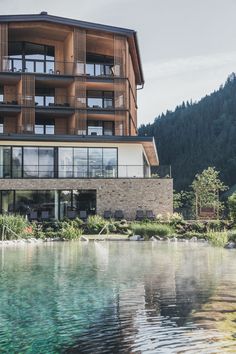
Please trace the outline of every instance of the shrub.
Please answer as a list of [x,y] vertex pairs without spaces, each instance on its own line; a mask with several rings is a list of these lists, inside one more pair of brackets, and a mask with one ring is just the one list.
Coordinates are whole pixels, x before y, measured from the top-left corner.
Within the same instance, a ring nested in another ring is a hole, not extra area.
[[[105,220],[105,219],[98,215],[92,215],[94,216],[89,216],[87,220],[86,228],[88,233],[93,234],[97,234],[104,228],[103,234],[108,232],[108,226],[109,222]],[[108,225],[107,226],[107,227],[104,226]]]
[[233,220],[235,224],[236,220],[236,192],[234,192],[228,199],[229,212],[231,220]]
[[228,231],[228,240],[234,242],[236,242],[236,229],[232,229],[234,230]]
[[207,232],[206,237],[213,246],[219,246],[224,247],[228,241],[228,236],[227,232],[216,232],[210,231],[212,232]]
[[77,239],[82,235],[82,231],[81,229],[74,226],[71,223],[63,222],[63,225],[61,229],[58,233],[52,233],[54,234],[50,237],[54,237],[59,236],[60,238],[68,240]]
[[32,225],[23,217],[19,215],[0,215],[0,231],[2,236],[2,234],[4,225],[6,226],[4,238],[9,240],[12,239],[16,239],[16,237],[20,238],[33,236],[33,232],[34,232]]
[[151,237],[155,235],[163,237],[166,237],[172,234],[173,233],[173,229],[168,225],[163,224],[151,223],[132,223],[130,226],[134,234],[138,234],[138,235],[150,238]]

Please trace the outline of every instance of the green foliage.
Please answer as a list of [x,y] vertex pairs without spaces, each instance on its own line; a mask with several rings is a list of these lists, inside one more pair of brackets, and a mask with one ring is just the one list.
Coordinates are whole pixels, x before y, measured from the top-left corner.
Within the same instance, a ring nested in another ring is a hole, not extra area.
[[220,89],[205,97],[196,103],[188,102],[180,105],[173,111],[168,111],[164,114],[158,116],[152,124],[142,125],[139,130],[140,136],[154,136],[160,160],[163,165],[171,165],[174,182],[174,187],[177,191],[186,190],[193,180],[195,175],[209,166],[215,166],[217,170],[221,171],[221,179],[225,184],[230,186],[235,184],[236,166],[235,144],[236,130],[235,118],[236,114],[236,77],[233,73],[226,82]]
[[219,178],[219,171],[216,171],[214,167],[208,167],[207,169],[203,170],[201,174],[197,174],[191,186],[195,194],[196,200],[198,207],[212,207],[219,212],[224,209],[223,205],[219,199],[219,192],[228,189]]
[[209,231],[211,232],[207,232],[206,237],[209,242],[214,246],[224,247],[227,243],[228,241],[228,235],[226,231],[221,232],[217,232]]
[[82,235],[82,230],[71,223],[65,222],[64,221],[61,229],[57,235],[54,231],[53,234],[55,236],[50,236],[52,237],[59,236],[60,238],[68,240],[77,239]]
[[33,235],[33,228],[27,220],[23,217],[19,215],[0,215],[0,232],[2,236],[2,234],[4,225],[8,227],[5,230],[5,236],[4,238],[9,240],[12,239],[16,239],[16,235],[20,238],[32,237]]
[[173,229],[169,225],[154,223],[148,223],[143,222],[145,223],[131,223],[130,227],[133,232],[133,234],[135,234],[146,237],[151,237],[157,235],[157,236],[166,237],[172,234],[173,233]]
[[232,194],[228,199],[229,212],[231,220],[236,223],[236,192]]
[[236,242],[236,229],[232,229],[234,230],[228,231],[228,240],[234,242]]
[[86,229],[89,235],[90,234],[98,234],[104,228],[103,234],[108,232],[108,224],[109,222],[105,220],[105,219],[98,215],[91,215],[93,216],[89,216],[87,220]]

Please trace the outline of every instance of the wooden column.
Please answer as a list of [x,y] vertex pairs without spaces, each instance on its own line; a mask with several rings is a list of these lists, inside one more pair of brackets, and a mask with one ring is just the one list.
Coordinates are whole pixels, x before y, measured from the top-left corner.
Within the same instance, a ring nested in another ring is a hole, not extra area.
[[0,71],[8,71],[8,62],[7,58],[8,54],[8,24],[0,24]]

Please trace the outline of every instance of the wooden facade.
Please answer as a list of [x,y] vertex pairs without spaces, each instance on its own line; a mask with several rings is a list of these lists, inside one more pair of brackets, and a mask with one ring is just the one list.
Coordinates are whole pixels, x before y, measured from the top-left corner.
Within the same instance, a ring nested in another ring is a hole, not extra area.
[[[114,125],[114,135],[137,135],[137,100],[136,87],[141,83],[136,73],[141,69],[137,67],[137,54],[131,45],[129,36],[119,34],[106,31],[78,27],[65,24],[56,24],[38,21],[34,22],[11,21],[7,23],[0,23],[0,76],[5,104],[0,106],[0,115],[4,120],[4,131],[10,133],[21,133],[34,134],[35,117],[42,119],[52,116],[55,121],[55,134],[87,134],[87,121],[111,121]],[[13,46],[16,42],[38,44],[53,47],[55,55],[53,69],[37,72],[37,68],[31,72],[26,68],[19,69],[14,67],[9,57],[9,43]],[[113,92],[113,105],[100,109],[90,109],[87,105],[88,91]],[[99,61],[104,57],[104,64],[109,57],[110,65],[110,75],[97,74],[93,76],[86,71],[86,65],[89,57],[93,57]],[[44,89],[49,90],[54,90],[54,105],[43,107],[38,107],[36,101],[37,91]],[[14,124],[10,124],[9,113],[5,113],[12,101],[19,111],[14,113]]]

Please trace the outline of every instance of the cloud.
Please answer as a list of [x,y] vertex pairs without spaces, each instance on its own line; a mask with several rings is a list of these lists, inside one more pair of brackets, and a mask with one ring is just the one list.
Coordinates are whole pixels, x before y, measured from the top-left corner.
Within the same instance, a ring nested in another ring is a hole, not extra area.
[[183,58],[179,58],[171,60],[164,62],[149,62],[143,65],[144,69],[145,78],[149,80],[160,79],[160,78],[178,76],[188,73],[195,73],[198,71],[203,71],[207,70],[212,71],[217,70],[223,67],[233,65],[236,67],[236,51],[231,52],[215,54],[214,55],[200,56],[196,56]]

